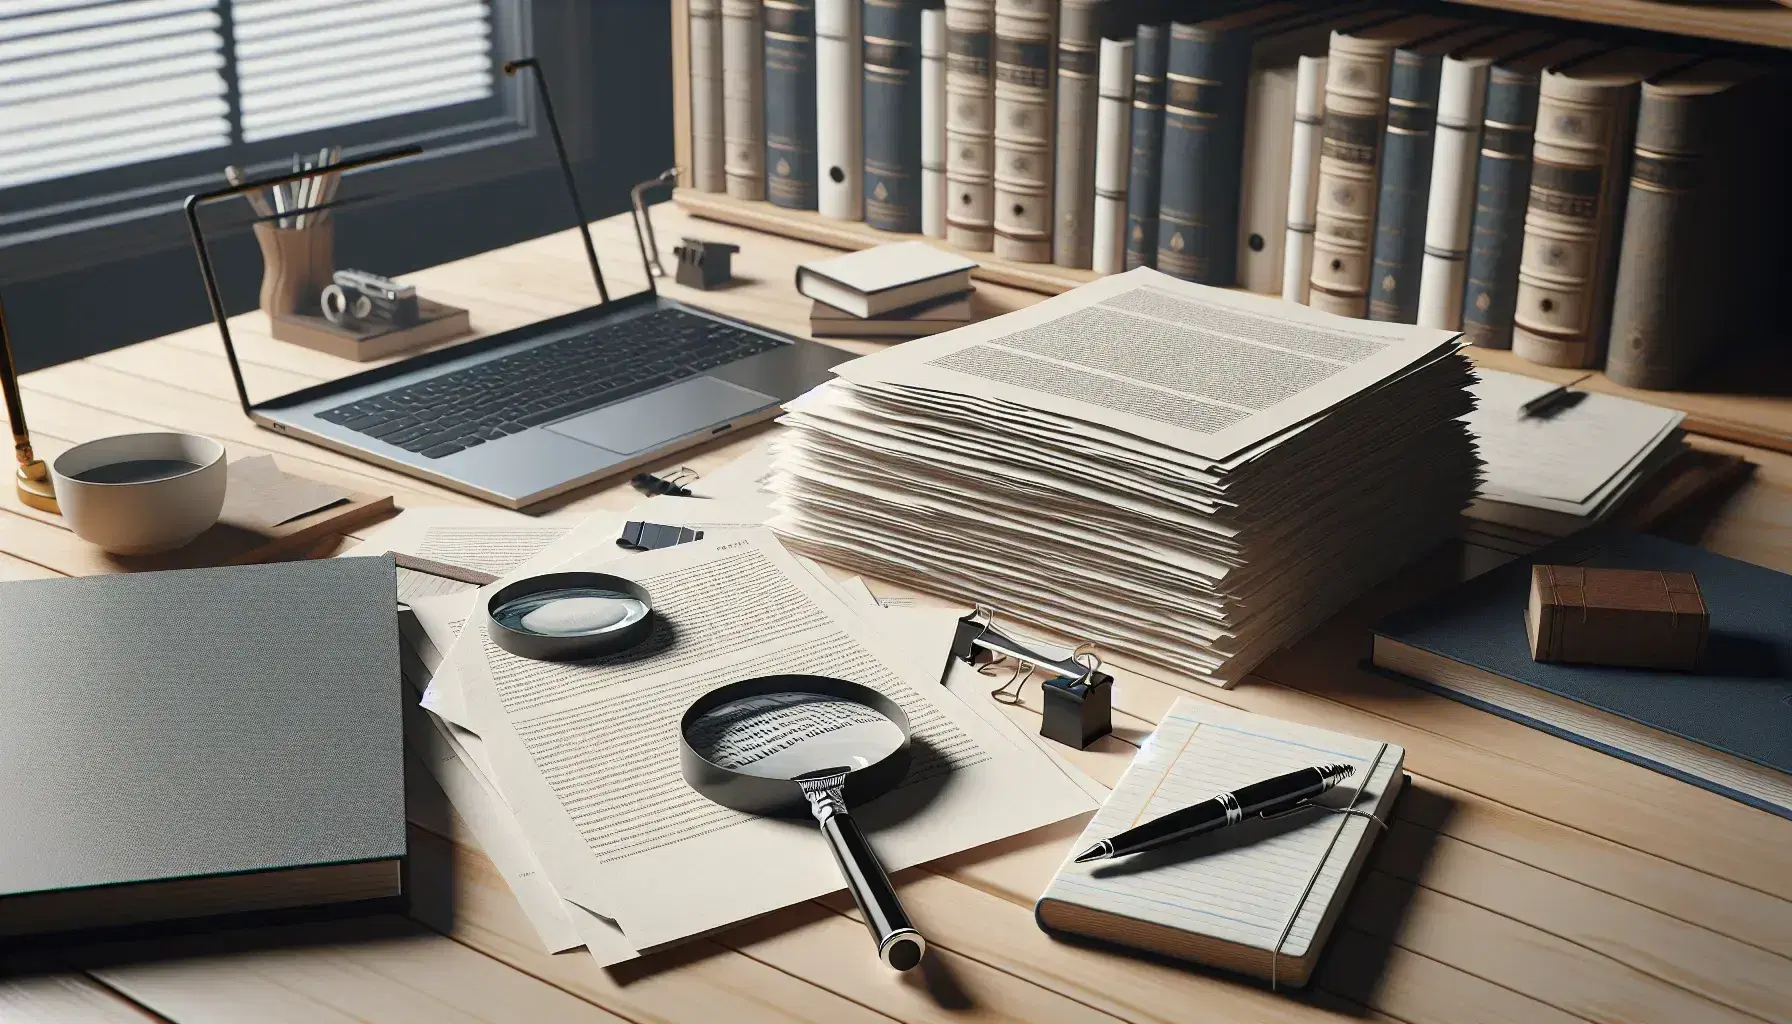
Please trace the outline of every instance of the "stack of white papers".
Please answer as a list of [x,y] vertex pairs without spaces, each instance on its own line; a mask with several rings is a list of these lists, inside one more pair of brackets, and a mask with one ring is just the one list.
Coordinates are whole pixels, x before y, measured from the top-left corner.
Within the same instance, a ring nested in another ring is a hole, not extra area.
[[1552,382],[1491,370],[1479,370],[1480,380],[1473,388],[1479,405],[1469,419],[1486,466],[1481,494],[1467,513],[1473,519],[1554,537],[1564,536],[1608,517],[1642,484],[1684,451],[1683,412],[1618,397],[1591,393],[1577,394],[1571,403],[1548,415],[1525,416],[1522,405],[1554,389]]
[[1345,319],[1263,297],[1194,285],[1142,268],[1100,281],[1005,316],[838,366],[839,378],[788,406],[788,431],[774,444],[774,527],[794,550],[922,590],[992,605],[1001,613],[1225,685],[1430,547],[1455,533],[1476,486],[1478,464],[1466,425],[1472,375],[1455,333]]
[[[769,513],[750,466],[729,499],[655,498],[625,514],[601,514],[574,525],[434,511],[372,537],[365,550],[407,550],[433,543],[431,558],[458,564],[485,557],[487,570],[506,573],[493,588],[536,571],[597,568],[638,580],[653,593],[668,634],[649,651],[576,664],[537,663],[509,655],[488,642],[477,610],[492,588],[415,595],[401,620],[407,678],[424,696],[411,718],[409,739],[504,877],[550,952],[582,947],[605,966],[768,911],[841,889],[838,871],[812,825],[755,819],[710,803],[682,784],[675,725],[684,707],[707,689],[740,678],[784,671],[840,675],[882,689],[905,707],[929,756],[911,769],[911,784],[855,812],[890,871],[1091,811],[1107,791],[1052,756],[986,699],[987,681],[967,666],[941,682],[958,613],[879,608],[862,583],[833,581],[816,563],[790,555],[760,523]],[[703,541],[631,555],[614,544],[625,518],[701,528]]]

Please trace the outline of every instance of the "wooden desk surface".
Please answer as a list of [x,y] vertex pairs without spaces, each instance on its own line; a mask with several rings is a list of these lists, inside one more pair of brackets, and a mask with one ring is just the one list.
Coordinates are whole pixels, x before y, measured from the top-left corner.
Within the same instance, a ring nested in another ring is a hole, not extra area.
[[[0,981],[0,1021],[573,1021],[694,1022],[1179,1021],[1296,1022],[1360,1019],[1409,1022],[1792,1021],[1792,822],[1358,669],[1373,616],[1502,556],[1481,548],[1447,549],[1225,692],[1182,683],[1199,698],[1404,744],[1413,778],[1308,992],[1291,996],[1211,973],[1058,944],[1035,928],[1030,909],[1077,830],[1068,824],[898,874],[903,900],[937,951],[925,970],[898,977],[876,964],[844,895],[805,904],[609,973],[581,953],[546,955],[500,877],[422,769],[411,771],[412,913],[66,953],[47,966]],[[232,459],[271,451],[290,470],[397,497],[400,507],[473,504],[472,500],[251,426],[238,409],[216,333],[208,326],[32,374],[24,380],[25,402],[41,455],[108,433],[167,428],[204,432],[225,441]],[[565,232],[415,275],[425,295],[471,307],[477,327],[493,330],[583,305],[591,292],[575,235]],[[663,286],[681,298],[804,335],[808,305],[791,288],[793,266],[817,248],[689,218],[668,205],[654,211],[666,250],[684,233],[739,243],[743,285],[714,294]],[[1690,537],[1720,552],[1792,571],[1792,457],[1704,439],[1698,443],[1750,455],[1760,472]],[[0,501],[0,579],[114,571],[117,567],[46,515],[21,507],[9,490]],[[1175,677],[1119,660],[1117,734],[1074,759],[1095,776],[1112,782],[1180,689]],[[352,364],[268,339],[253,315],[239,318],[238,340],[251,386],[268,395],[350,372]],[[626,217],[595,225],[608,276],[617,292],[644,281]],[[639,500],[625,485],[579,494],[546,515],[574,516]],[[670,460],[706,471],[763,440],[764,430]],[[976,302],[991,313],[1035,301],[1030,294],[984,285]]]

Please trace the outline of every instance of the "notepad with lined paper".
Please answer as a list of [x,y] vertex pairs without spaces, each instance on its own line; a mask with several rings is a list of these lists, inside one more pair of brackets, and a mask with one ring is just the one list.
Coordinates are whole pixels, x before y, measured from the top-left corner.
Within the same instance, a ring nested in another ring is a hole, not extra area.
[[[1035,907],[1037,920],[1045,930],[1097,938],[1297,986],[1305,984],[1380,828],[1365,814],[1335,814],[1315,807],[1271,821],[1256,820],[1134,856],[1081,864],[1067,860]],[[1403,748],[1240,711],[1184,697],[1176,702],[1071,850],[1072,854],[1140,823],[1256,781],[1317,764],[1343,761],[1358,770],[1317,802],[1331,808],[1351,808],[1385,820],[1402,784]]]

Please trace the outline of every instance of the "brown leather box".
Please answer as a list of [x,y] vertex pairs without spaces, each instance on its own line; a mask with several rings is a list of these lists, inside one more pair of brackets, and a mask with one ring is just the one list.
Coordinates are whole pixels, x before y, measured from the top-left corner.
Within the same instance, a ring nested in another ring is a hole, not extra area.
[[1706,646],[1710,618],[1695,577],[1692,573],[1550,565],[1535,565],[1525,623],[1533,657],[1537,661],[1680,670],[1694,670]]

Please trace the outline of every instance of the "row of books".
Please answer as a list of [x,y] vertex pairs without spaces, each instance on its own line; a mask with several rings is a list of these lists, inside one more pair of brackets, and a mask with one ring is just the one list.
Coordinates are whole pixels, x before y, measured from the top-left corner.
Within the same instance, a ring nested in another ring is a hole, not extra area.
[[1644,387],[1678,387],[1711,353],[1749,328],[1748,303],[1788,273],[1784,235],[1792,193],[1774,180],[1792,135],[1759,115],[1781,107],[1776,78],[1746,65],[1468,18],[1404,13],[1370,3],[1077,0],[946,0],[942,11],[921,0],[691,0],[693,175],[696,188],[944,239],[961,250],[1108,273],[1143,265],[1201,283],[1242,286],[1347,315],[1464,330],[1475,342],[1556,366],[1605,367],[1618,381]]

